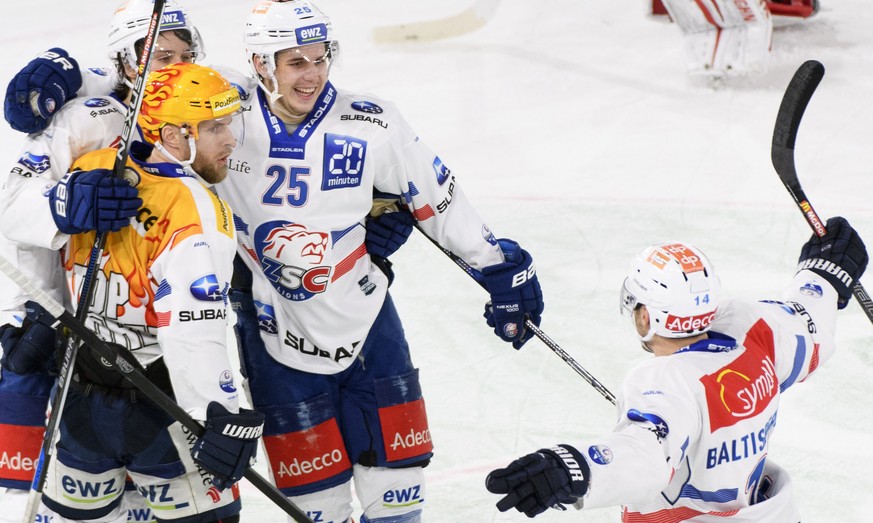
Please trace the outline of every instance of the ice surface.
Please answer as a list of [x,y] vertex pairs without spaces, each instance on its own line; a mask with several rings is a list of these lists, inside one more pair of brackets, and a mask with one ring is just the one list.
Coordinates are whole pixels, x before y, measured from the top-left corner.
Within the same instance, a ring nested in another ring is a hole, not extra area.
[[[750,298],[777,297],[791,276],[800,246],[811,232],[770,166],[769,151],[773,123],[783,91],[797,65],[812,57],[828,68],[801,126],[796,149],[798,172],[805,191],[821,216],[845,215],[873,245],[871,120],[873,116],[873,14],[865,0],[825,0],[817,18],[775,31],[770,71],[760,76],[714,84],[689,79],[685,76],[678,28],[645,16],[645,1],[586,0],[503,1],[489,24],[475,33],[445,41],[378,46],[369,39],[374,26],[452,15],[468,7],[473,0],[372,0],[365,2],[323,0],[319,5],[332,16],[341,35],[343,63],[332,79],[341,88],[373,93],[396,102],[423,139],[438,152],[497,235],[514,238],[533,254],[545,295],[544,331],[615,393],[627,369],[644,357],[617,308],[618,290],[629,259],[650,242],[682,238],[700,246],[716,264],[728,294]],[[392,288],[421,374],[436,451],[428,476],[426,522],[527,521],[517,513],[499,514],[483,484],[487,472],[537,448],[609,430],[616,416],[612,406],[537,339],[518,352],[498,340],[480,319],[485,293],[425,240],[417,236],[394,258],[397,280]],[[793,477],[805,523],[868,521],[873,479],[873,355],[870,323],[854,303],[839,316],[839,352],[808,382],[794,388],[784,398],[770,453]],[[68,49],[86,66],[104,65],[107,24],[116,2],[30,0],[0,19],[1,81],[40,51],[57,44]],[[206,42],[207,62],[246,69],[241,28],[251,2],[242,0],[187,0],[186,4]],[[243,522],[281,521],[280,512],[246,483]],[[542,515],[537,521],[620,521],[618,508]],[[2,125],[3,157],[12,162],[22,137]]]

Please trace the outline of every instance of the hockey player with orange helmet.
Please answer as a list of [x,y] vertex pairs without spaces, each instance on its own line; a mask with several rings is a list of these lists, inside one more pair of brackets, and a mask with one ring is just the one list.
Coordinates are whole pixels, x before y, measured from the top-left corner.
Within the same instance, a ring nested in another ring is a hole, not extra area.
[[[142,204],[132,225],[108,234],[97,285],[111,285],[113,298],[96,301],[84,323],[107,340],[124,348],[129,364],[140,367],[149,379],[164,389],[194,418],[206,422],[206,433],[199,438],[189,438],[167,413],[146,399],[119,374],[101,365],[99,356],[82,346],[76,361],[76,371],[62,416],[56,458],[51,462],[42,501],[63,518],[74,520],[115,521],[127,516],[119,513],[123,482],[128,473],[162,519],[206,522],[236,520],[241,506],[236,488],[231,488],[254,459],[263,422],[262,414],[241,409],[226,346],[227,293],[237,243],[230,208],[208,188],[224,179],[227,172],[227,159],[237,142],[232,126],[240,107],[239,92],[213,69],[181,62],[150,73],[138,122],[148,143],[133,142],[125,178],[137,188]],[[81,277],[90,256],[95,231],[72,233],[62,254],[71,303],[78,303]],[[111,168],[117,151],[110,147],[89,153],[76,160],[69,175],[50,191],[49,201],[55,207],[69,178]],[[70,485],[109,485],[106,489],[78,489],[70,493]]]

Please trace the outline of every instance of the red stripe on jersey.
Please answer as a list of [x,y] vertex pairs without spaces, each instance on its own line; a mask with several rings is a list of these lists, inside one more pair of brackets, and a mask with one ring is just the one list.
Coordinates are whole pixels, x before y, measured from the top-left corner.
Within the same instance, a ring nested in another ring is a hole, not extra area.
[[157,322],[157,327],[165,327],[169,326],[171,322],[172,312],[156,312]]
[[331,281],[335,281],[352,269],[358,260],[367,254],[365,245],[363,243],[358,247],[352,253],[342,260],[336,265],[334,274],[331,278]]
[[720,512],[702,512],[686,507],[682,507],[671,509],[665,509],[650,513],[645,514],[637,512],[631,512],[625,507],[622,514],[622,523],[677,523],[688,520],[697,516],[704,515],[716,517],[730,517],[737,514],[740,510],[735,510]]
[[811,356],[810,361],[808,368],[807,374],[804,378],[800,380],[802,382],[808,378],[817,368],[819,364],[820,352],[820,345],[816,342],[813,347],[813,352]]
[[435,214],[432,207],[428,204],[421,208],[416,209],[412,212],[417,221],[421,222],[426,220],[435,216]]
[[0,424],[0,457],[5,458],[0,460],[0,479],[6,479],[29,482],[33,479],[35,468],[39,455],[45,429],[41,426],[26,426],[7,424]]

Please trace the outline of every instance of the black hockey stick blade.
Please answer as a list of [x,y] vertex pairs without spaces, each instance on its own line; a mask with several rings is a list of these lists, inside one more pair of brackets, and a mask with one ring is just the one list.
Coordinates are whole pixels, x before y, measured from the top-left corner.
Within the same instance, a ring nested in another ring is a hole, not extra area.
[[785,91],[777,116],[774,128],[771,150],[771,159],[774,167],[780,178],[798,202],[802,200],[802,192],[798,179],[795,166],[794,151],[795,143],[800,123],[807,106],[812,96],[824,75],[825,69],[821,63],[815,60],[810,60],[805,62],[798,68]]
[[[774,129],[771,150],[771,159],[775,170],[815,234],[821,238],[827,233],[825,223],[821,220],[804,193],[796,172],[794,149],[800,123],[811,98],[824,75],[825,67],[819,62],[812,59],[803,63],[795,73],[786,89],[778,112]],[[854,296],[869,320],[873,323],[873,300],[858,279],[853,284],[852,291]]]

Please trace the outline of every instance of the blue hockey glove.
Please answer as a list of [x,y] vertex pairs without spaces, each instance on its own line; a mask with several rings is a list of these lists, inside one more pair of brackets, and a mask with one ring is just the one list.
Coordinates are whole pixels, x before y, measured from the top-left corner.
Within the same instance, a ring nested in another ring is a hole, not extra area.
[[247,468],[255,462],[259,437],[263,434],[264,414],[253,410],[241,409],[239,414],[232,414],[219,403],[212,401],[207,408],[206,431],[196,442],[191,451],[192,458],[205,470],[213,475],[213,485],[222,490],[231,486],[242,478]]
[[56,348],[56,331],[52,326],[56,321],[45,309],[35,302],[29,301],[25,302],[26,317],[21,327],[17,327],[7,324],[0,327],[0,344],[4,350],[0,364],[4,368],[21,375],[39,373],[46,374],[53,365],[53,359]]
[[367,219],[365,241],[367,250],[370,254],[387,259],[403,245],[411,234],[416,220],[409,211],[404,209],[394,212],[385,212],[376,217]]
[[67,234],[74,234],[94,230],[101,232],[116,231],[129,224],[129,219],[135,216],[143,201],[137,196],[139,191],[123,179],[114,177],[109,169],[96,169],[91,171],[77,171],[68,173],[50,190],[49,201],[54,220],[60,231]]
[[48,125],[51,118],[68,100],[73,98],[82,85],[82,76],[77,62],[62,48],[52,48],[31,61],[13,77],[7,88],[4,106],[4,117],[12,128],[21,132],[32,133],[44,130]]
[[590,470],[586,461],[574,447],[567,445],[558,445],[522,457],[512,462],[508,467],[492,471],[486,478],[486,487],[489,492],[497,494],[507,494],[496,504],[501,513],[513,508],[531,518],[550,508],[565,510],[564,504],[573,504],[587,492]]
[[843,217],[833,217],[826,222],[826,235],[820,238],[815,234],[803,245],[799,259],[798,270],[809,269],[826,279],[835,289],[839,295],[838,302],[838,309],[845,308],[852,296],[852,287],[865,271],[869,258],[865,245],[859,235]]
[[481,270],[481,278],[492,299],[486,304],[484,316],[488,325],[494,329],[495,334],[505,341],[512,342],[514,349],[520,349],[535,333],[525,328],[525,320],[530,319],[536,326],[540,325],[541,317],[544,307],[542,292],[531,256],[514,241],[500,238],[498,242],[504,254],[505,262],[497,265],[486,267]]

